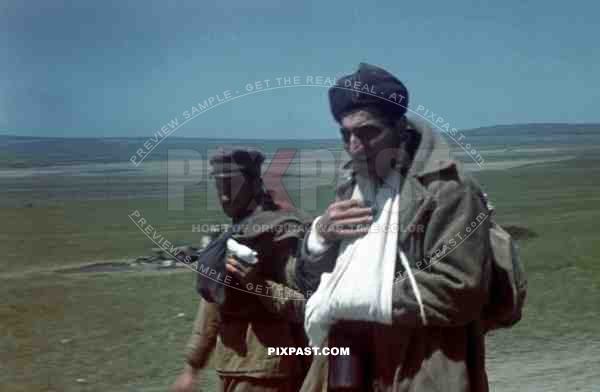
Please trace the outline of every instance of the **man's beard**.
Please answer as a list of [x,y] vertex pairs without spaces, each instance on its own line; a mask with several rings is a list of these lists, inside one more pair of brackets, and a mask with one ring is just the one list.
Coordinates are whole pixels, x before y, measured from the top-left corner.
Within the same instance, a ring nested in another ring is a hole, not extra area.
[[364,153],[360,153],[352,156],[352,166],[354,170],[357,174],[364,175],[369,172],[373,162],[369,159],[367,157]]
[[375,155],[367,154],[364,152],[352,155],[352,166],[356,174],[368,178],[373,181],[377,180],[380,181],[388,174],[395,163],[395,159],[398,151],[392,147],[378,151],[380,152]]

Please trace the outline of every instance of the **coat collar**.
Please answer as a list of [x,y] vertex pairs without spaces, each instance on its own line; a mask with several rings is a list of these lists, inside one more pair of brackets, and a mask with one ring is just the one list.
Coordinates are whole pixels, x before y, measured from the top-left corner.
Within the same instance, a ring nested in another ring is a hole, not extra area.
[[[403,179],[401,184],[400,197],[403,202],[399,218],[400,231],[398,240],[402,242],[412,233],[408,230],[421,214],[424,201],[430,195],[427,186],[427,179],[439,177],[444,172],[450,171],[454,173],[458,172],[458,164],[451,156],[449,146],[442,137],[436,135],[428,125],[409,120],[408,125],[409,129],[415,132],[418,144],[411,160],[409,154],[405,154],[406,159],[399,160],[396,165],[397,170],[403,173]],[[342,167],[350,170],[349,180],[338,188],[338,194],[341,199],[351,198],[355,173],[351,171],[351,160]],[[405,147],[405,151],[410,150]]]

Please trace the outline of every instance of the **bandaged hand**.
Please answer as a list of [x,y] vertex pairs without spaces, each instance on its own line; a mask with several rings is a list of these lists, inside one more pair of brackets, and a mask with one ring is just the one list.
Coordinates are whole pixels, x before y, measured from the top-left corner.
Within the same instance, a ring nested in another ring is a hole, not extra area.
[[234,277],[244,284],[250,283],[254,283],[260,280],[259,275],[257,269],[258,269],[257,265],[249,265],[239,262],[235,258],[230,256],[226,260],[226,272]]

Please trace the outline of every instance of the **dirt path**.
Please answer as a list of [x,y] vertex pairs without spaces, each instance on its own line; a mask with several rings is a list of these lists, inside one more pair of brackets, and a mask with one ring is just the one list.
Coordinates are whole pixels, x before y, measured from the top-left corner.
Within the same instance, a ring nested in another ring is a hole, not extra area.
[[597,342],[579,341],[574,338],[566,338],[562,340],[555,340],[544,345],[536,344],[529,347],[520,347],[518,353],[501,352],[494,356],[492,348],[488,349],[487,367],[491,391],[512,392],[522,391],[543,392],[581,391],[600,392],[600,335]]

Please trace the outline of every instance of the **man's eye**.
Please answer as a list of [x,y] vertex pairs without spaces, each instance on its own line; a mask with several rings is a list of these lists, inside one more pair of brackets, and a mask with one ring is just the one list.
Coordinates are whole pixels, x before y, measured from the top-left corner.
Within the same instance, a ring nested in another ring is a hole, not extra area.
[[359,132],[359,134],[362,139],[369,140],[373,139],[379,136],[383,131],[383,129],[375,127],[364,127],[366,128],[362,128]]

